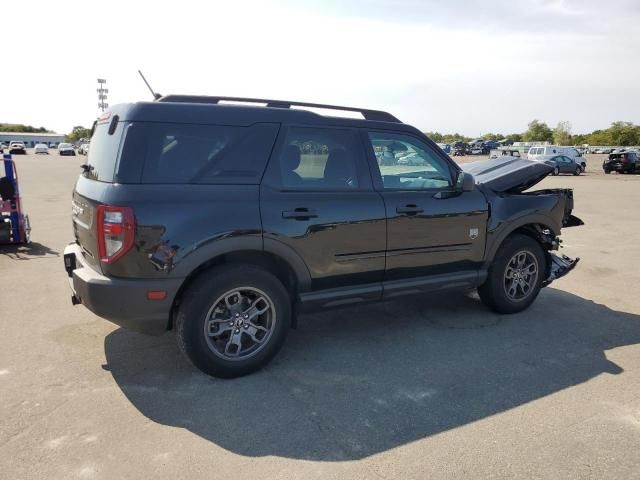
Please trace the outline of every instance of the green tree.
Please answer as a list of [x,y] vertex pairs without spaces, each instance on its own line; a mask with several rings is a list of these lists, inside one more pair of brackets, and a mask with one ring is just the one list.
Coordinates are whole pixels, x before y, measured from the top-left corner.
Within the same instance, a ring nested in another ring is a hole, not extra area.
[[488,133],[481,136],[482,139],[485,140],[497,141],[502,139],[504,136],[500,134]]
[[613,123],[609,129],[612,142],[613,145],[628,146],[640,144],[640,126],[635,126],[633,123],[629,122],[618,121]]
[[435,142],[439,143],[442,142],[443,136],[444,135],[438,132],[425,132],[425,135],[429,138]]
[[553,131],[553,143],[560,146],[572,145],[571,124],[567,121],[560,121],[556,127]]
[[4,123],[0,123],[0,131],[8,132],[21,133],[53,133],[53,132],[42,127],[37,128],[29,125],[18,124]]
[[545,123],[535,119],[528,124],[528,129],[523,135],[523,141],[553,141],[553,132],[549,126]]
[[589,135],[587,134],[574,134],[576,135],[572,135],[572,141],[573,145],[578,145],[589,144],[589,139],[588,141]]
[[74,126],[71,133],[70,133],[65,136],[65,141],[72,143],[76,143],[82,139],[89,139],[91,135],[91,130],[86,128],[82,126]]
[[506,137],[505,138],[514,142],[522,142],[523,140],[523,135],[518,133],[514,133],[512,134],[506,135]]

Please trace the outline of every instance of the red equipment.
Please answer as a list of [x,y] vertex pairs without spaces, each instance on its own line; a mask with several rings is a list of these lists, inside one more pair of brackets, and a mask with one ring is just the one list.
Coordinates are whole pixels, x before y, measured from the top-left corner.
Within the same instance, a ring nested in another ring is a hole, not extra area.
[[30,240],[30,226],[28,217],[22,210],[16,166],[10,154],[4,154],[2,159],[0,171],[0,244],[27,244]]

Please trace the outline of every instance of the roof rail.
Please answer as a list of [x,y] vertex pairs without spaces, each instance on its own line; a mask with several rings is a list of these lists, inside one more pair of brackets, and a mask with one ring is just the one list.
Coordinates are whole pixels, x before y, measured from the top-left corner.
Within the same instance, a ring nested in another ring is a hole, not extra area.
[[361,113],[365,120],[380,121],[398,123],[403,123],[398,119],[389,113],[383,111],[340,106],[291,101],[287,100],[276,100],[236,97],[214,96],[180,95],[166,95],[159,98],[157,102],[199,103],[210,103],[217,104],[221,101],[225,101],[266,104],[267,107],[282,108],[288,108],[295,106],[357,112]]

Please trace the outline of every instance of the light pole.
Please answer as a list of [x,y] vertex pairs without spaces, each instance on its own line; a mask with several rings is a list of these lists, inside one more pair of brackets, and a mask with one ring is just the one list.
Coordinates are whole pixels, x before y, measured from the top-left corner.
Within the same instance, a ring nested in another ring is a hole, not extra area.
[[98,101],[98,106],[103,113],[107,107],[108,108],[109,104],[107,102],[107,98],[108,90],[109,89],[105,88],[106,83],[105,79],[98,78],[97,81],[100,87],[97,89],[98,97],[99,103]]

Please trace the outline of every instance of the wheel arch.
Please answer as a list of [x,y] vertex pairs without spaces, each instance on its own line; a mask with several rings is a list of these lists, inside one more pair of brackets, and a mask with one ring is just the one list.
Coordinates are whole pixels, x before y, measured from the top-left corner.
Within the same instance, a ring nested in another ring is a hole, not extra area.
[[551,247],[550,243],[560,232],[560,227],[556,225],[546,217],[541,216],[528,217],[509,225],[509,227],[504,229],[498,233],[496,232],[487,249],[487,263],[490,264],[493,260],[497,252],[507,238],[514,234],[523,234],[528,236],[539,242],[546,253]]
[[[276,242],[263,249],[255,245],[252,249],[248,244],[244,248],[219,251],[211,255],[192,269],[183,281],[174,298],[168,323],[167,330],[173,329],[174,318],[182,297],[191,284],[203,273],[213,268],[223,265],[252,265],[262,268],[276,276],[282,283],[290,296],[292,304],[296,303],[300,291],[304,291],[309,288],[311,281],[308,270],[298,255],[283,244]],[[292,321],[295,327],[295,315]]]

